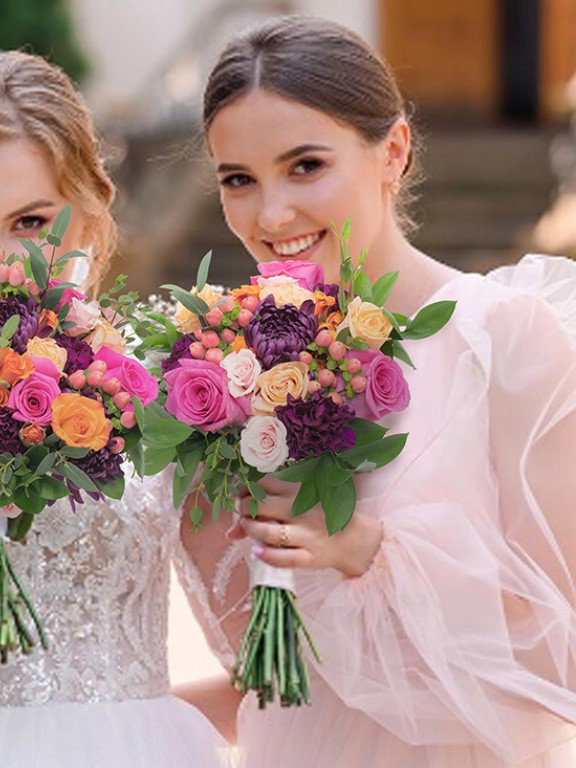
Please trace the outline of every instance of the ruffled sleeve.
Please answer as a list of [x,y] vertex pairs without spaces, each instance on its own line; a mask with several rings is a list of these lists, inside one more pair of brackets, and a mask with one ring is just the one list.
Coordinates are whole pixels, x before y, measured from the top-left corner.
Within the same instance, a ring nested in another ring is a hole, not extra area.
[[411,377],[412,405],[392,426],[410,432],[407,449],[393,465],[366,476],[358,490],[361,510],[382,520],[385,533],[383,544],[369,571],[362,578],[345,580],[335,573],[301,574],[300,604],[324,658],[316,671],[347,705],[364,713],[410,745],[482,744],[509,763],[522,762],[576,737],[576,628],[575,616],[576,505],[576,264],[533,256],[512,269],[488,277],[464,276],[444,287],[445,297],[459,300],[454,320],[442,333],[413,350],[417,370]]

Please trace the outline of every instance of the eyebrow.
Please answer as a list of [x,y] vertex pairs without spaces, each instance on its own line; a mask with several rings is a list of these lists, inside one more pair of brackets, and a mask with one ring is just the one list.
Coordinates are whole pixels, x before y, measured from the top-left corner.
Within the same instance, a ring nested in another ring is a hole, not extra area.
[[[295,147],[283,153],[276,158],[275,163],[281,163],[311,152],[329,152],[333,151],[330,147],[322,145],[312,144],[303,144]],[[222,163],[217,168],[217,173],[226,173],[247,170],[247,167],[241,164],[236,164]]]
[[17,209],[10,214],[10,218],[20,216],[29,212],[35,210],[39,208],[52,207],[56,204],[54,201],[43,199],[40,199],[33,201],[18,209]]

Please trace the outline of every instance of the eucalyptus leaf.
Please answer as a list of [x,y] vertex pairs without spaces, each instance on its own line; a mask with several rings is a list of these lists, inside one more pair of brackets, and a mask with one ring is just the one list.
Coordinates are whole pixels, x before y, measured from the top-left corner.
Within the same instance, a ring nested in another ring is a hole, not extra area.
[[48,453],[42,460],[37,467],[34,474],[38,476],[41,476],[47,473],[52,469],[55,464],[58,456],[54,453]]
[[80,489],[91,492],[98,492],[98,488],[96,485],[86,473],[74,464],[70,462],[61,462],[58,466],[58,473],[63,475],[74,483]]
[[63,238],[69,225],[72,213],[72,207],[69,203],[58,213],[52,225],[51,234],[59,238]]
[[59,453],[63,456],[70,458],[80,459],[86,457],[89,452],[88,448],[73,447],[69,446],[65,446],[60,449]]
[[197,274],[196,285],[196,292],[199,293],[204,287],[207,281],[209,269],[210,264],[212,256],[212,251],[208,251],[202,259],[199,266]]
[[221,441],[219,448],[219,454],[223,457],[232,460],[236,459],[237,455],[234,449],[231,445],[224,441]]
[[208,305],[194,294],[187,291],[181,287],[169,284],[161,285],[162,288],[169,290],[174,298],[178,301],[187,309],[197,315],[200,316],[204,315],[209,309]]
[[47,262],[42,250],[34,241],[27,239],[20,240],[30,255],[30,264],[34,280],[41,290],[45,290],[48,283],[48,276],[49,272]]
[[11,339],[18,328],[20,323],[21,318],[19,314],[15,314],[8,318],[2,327],[0,335],[2,339],[9,340]]

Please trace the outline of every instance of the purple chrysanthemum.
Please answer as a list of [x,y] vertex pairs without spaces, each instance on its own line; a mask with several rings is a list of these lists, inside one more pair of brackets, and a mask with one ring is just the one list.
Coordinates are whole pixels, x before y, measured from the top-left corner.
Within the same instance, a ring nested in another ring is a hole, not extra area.
[[171,354],[160,363],[164,374],[173,369],[177,368],[181,359],[191,359],[192,357],[189,350],[190,345],[195,339],[189,335],[184,335],[182,338],[177,340],[173,346]]
[[121,467],[123,460],[122,454],[113,454],[108,448],[104,447],[98,451],[90,451],[83,459],[78,459],[70,460],[90,477],[94,481],[99,480],[108,484],[114,483],[118,478],[123,476],[123,472]]
[[20,315],[20,320],[19,325],[11,340],[11,345],[13,349],[19,353],[25,352],[28,340],[35,335],[38,327],[38,319],[35,302],[33,298],[25,299],[19,299],[14,296],[8,296],[0,301],[0,328],[14,315]]
[[25,449],[19,437],[19,431],[23,425],[13,419],[13,411],[4,407],[0,407],[0,452],[7,453],[14,455],[22,453]]
[[68,336],[64,334],[59,334],[54,338],[58,345],[66,349],[68,354],[67,361],[63,372],[69,375],[78,370],[85,370],[92,363],[94,356],[92,349],[89,344],[79,338]]
[[314,302],[310,300],[303,302],[299,309],[289,303],[277,308],[274,297],[269,295],[259,305],[254,316],[244,330],[244,335],[247,345],[252,348],[265,369],[269,369],[279,363],[299,360],[298,356],[314,339],[317,327],[317,321],[314,314]]
[[353,448],[355,443],[355,432],[346,426],[355,416],[354,410],[345,404],[337,405],[331,398],[317,392],[306,400],[297,399],[288,394],[287,405],[276,408],[276,414],[287,430],[287,439],[290,457],[296,460],[304,459],[311,456],[317,457],[328,451],[333,452]]

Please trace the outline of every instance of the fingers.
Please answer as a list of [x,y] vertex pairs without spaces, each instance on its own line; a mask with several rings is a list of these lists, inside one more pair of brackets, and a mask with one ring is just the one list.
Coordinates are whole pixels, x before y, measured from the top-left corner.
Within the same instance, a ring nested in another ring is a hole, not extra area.
[[239,522],[246,535],[269,547],[281,548],[287,548],[299,546],[299,542],[295,540],[295,526],[275,521],[269,522],[258,518],[254,519],[244,517]]
[[254,554],[263,562],[275,567],[284,568],[309,568],[314,567],[314,559],[312,554],[307,549],[301,548],[286,548],[270,546],[266,546],[258,542],[253,549]]

